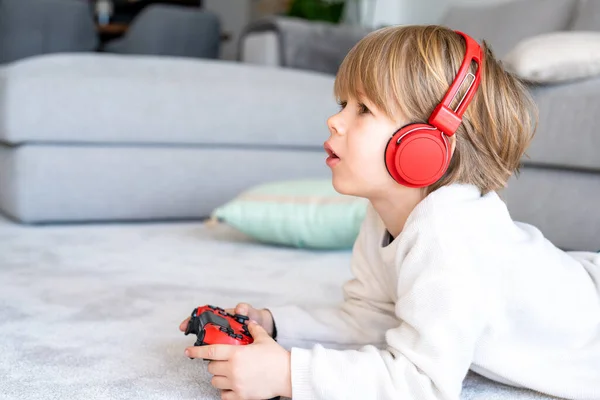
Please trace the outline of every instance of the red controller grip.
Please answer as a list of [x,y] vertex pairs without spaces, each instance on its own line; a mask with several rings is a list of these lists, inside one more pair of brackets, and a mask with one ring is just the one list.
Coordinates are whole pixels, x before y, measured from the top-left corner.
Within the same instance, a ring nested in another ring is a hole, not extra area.
[[253,343],[253,339],[248,330],[247,323],[248,317],[240,315],[233,315],[226,312],[221,308],[209,305],[194,308],[187,328],[185,334],[193,333],[197,335],[197,340],[194,346],[199,346],[215,344],[244,345]]

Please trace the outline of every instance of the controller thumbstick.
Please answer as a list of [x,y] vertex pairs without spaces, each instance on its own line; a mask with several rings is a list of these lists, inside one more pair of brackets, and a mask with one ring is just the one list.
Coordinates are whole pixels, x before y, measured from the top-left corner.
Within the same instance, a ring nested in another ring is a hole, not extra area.
[[250,319],[249,318],[249,317],[243,315],[237,314],[236,314],[233,316],[235,320],[241,324],[243,324]]

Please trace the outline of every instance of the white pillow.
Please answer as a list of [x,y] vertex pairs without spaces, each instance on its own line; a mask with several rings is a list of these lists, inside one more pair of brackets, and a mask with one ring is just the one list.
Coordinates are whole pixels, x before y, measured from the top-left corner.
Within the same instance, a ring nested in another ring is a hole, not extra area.
[[553,83],[585,78],[600,75],[600,32],[574,31],[562,31],[539,35],[523,40],[512,49],[503,60],[506,69],[514,73],[523,80],[538,83]]

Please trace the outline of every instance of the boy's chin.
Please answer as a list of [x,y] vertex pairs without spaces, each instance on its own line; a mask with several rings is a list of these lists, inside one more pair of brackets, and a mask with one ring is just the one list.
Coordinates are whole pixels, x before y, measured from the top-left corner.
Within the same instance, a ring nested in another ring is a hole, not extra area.
[[334,174],[332,177],[332,184],[334,189],[340,194],[345,195],[364,198],[370,200],[381,196],[387,194],[393,193],[397,194],[399,188],[406,190],[415,190],[404,186],[400,185],[391,179],[383,181],[379,180],[363,181],[355,181],[351,179],[344,179]]
[[337,178],[337,180],[334,174],[332,180],[332,184],[335,190],[340,194],[345,195],[363,197],[360,190],[358,186],[350,181]]

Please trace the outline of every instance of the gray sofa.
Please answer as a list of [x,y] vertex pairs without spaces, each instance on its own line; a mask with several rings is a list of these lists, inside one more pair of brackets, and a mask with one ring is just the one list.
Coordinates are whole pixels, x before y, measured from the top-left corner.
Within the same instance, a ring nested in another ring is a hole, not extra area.
[[322,145],[327,136],[326,118],[338,108],[331,95],[333,81],[330,76],[304,71],[265,68],[215,60],[88,53],[84,54],[58,54],[33,57],[0,67],[0,209],[15,220],[27,223],[173,219],[198,219],[208,216],[213,209],[251,185],[271,180],[329,176]]
[[[528,85],[539,107],[540,117],[537,135],[530,148],[519,178],[514,178],[503,193],[513,217],[536,225],[553,241],[564,248],[585,250],[600,249],[600,213],[597,206],[600,195],[600,157],[597,150],[600,145],[600,137],[594,123],[595,115],[600,106],[600,76],[591,79],[548,85]],[[549,32],[569,30],[583,30],[600,31],[600,2],[589,0],[529,0],[505,2],[484,6],[457,6],[449,8],[439,23],[468,33],[478,39],[484,39],[491,44],[497,56],[502,58],[522,39]],[[244,63],[283,68],[290,70],[308,70],[334,76],[347,51],[371,30],[347,25],[340,26],[281,17],[263,19],[250,24],[242,34],[239,46],[239,60]]]

